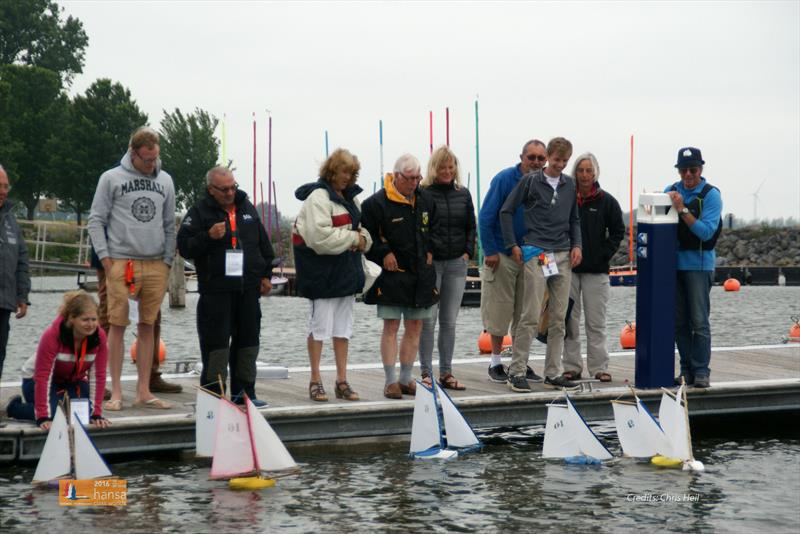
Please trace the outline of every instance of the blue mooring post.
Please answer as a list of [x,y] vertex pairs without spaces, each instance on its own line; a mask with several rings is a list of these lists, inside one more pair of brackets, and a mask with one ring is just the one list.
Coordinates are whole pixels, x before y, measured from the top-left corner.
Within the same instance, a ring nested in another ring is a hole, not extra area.
[[674,342],[675,314],[677,225],[678,221],[676,210],[670,210],[671,204],[669,196],[664,193],[650,193],[640,195],[637,214],[636,248],[637,264],[636,327],[635,384],[637,388],[673,387],[675,346]]

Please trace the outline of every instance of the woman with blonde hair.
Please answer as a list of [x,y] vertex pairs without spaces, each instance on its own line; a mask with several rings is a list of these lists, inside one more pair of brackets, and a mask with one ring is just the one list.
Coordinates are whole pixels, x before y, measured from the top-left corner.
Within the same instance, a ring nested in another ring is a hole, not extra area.
[[295,195],[303,204],[294,224],[292,236],[297,274],[297,295],[309,299],[311,305],[307,343],[311,371],[309,394],[311,400],[321,402],[328,400],[320,375],[320,364],[323,342],[332,338],[336,367],[335,397],[351,401],[359,400],[359,396],[347,382],[346,371],[349,342],[352,331],[353,306],[356,294],[362,291],[365,281],[361,255],[373,244],[369,232],[361,227],[360,202],[355,198],[362,190],[356,183],[360,167],[357,157],[340,147],[332,153],[321,166],[318,181],[297,188]]
[[7,408],[8,415],[16,419],[35,420],[39,427],[46,430],[50,428],[59,401],[66,397],[73,399],[90,397],[89,370],[94,376],[94,398],[90,400],[90,423],[102,428],[110,424],[102,415],[102,404],[106,378],[106,369],[108,356],[106,334],[98,325],[97,302],[83,290],[65,293],[56,318],[40,338],[36,354],[30,357],[22,366],[22,396],[13,396]]
[[427,174],[420,186],[425,188],[435,203],[435,209],[431,224],[430,237],[436,276],[436,286],[439,293],[439,303],[433,306],[431,317],[424,320],[420,342],[419,355],[423,382],[432,385],[432,356],[437,318],[439,325],[438,345],[439,359],[439,383],[443,388],[462,390],[466,388],[452,375],[452,362],[455,340],[455,326],[465,287],[468,260],[473,257],[476,232],[476,220],[470,193],[460,182],[458,159],[449,147],[441,146],[433,152],[429,161]]

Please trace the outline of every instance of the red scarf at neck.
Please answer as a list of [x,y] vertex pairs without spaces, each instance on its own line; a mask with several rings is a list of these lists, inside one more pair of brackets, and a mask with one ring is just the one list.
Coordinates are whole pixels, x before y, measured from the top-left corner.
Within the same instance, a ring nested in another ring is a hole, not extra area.
[[592,188],[588,194],[584,195],[578,189],[577,194],[577,203],[580,208],[585,202],[590,202],[596,200],[602,195],[602,191],[596,182],[592,184]]

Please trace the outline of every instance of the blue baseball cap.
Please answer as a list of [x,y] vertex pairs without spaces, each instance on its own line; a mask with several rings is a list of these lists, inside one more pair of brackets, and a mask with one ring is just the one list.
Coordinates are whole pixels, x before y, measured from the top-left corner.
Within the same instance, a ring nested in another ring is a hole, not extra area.
[[693,167],[698,167],[704,165],[705,163],[702,157],[700,149],[693,147],[684,147],[679,150],[677,160],[675,167],[679,169]]

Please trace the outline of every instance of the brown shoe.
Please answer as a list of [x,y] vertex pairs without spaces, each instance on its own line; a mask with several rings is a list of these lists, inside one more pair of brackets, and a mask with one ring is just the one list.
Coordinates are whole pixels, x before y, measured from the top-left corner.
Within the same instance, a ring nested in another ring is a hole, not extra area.
[[182,392],[182,386],[178,384],[167,382],[161,377],[161,373],[152,373],[149,388],[152,393],[178,393]]
[[360,398],[358,394],[353,391],[351,387],[347,381],[341,382],[336,381],[335,386],[335,395],[337,399],[342,399],[350,401],[358,401]]
[[384,389],[384,397],[391,399],[402,399],[402,392],[401,390],[402,386],[398,383],[393,383],[388,385]]
[[107,401],[111,399],[111,391],[107,388],[104,389],[104,393],[103,400],[106,401]]
[[325,391],[321,382],[310,382],[309,387],[309,396],[312,401],[319,402],[328,402],[328,397]]
[[400,383],[399,385],[402,393],[408,395],[415,396],[416,390],[416,382],[413,380],[406,385]]

